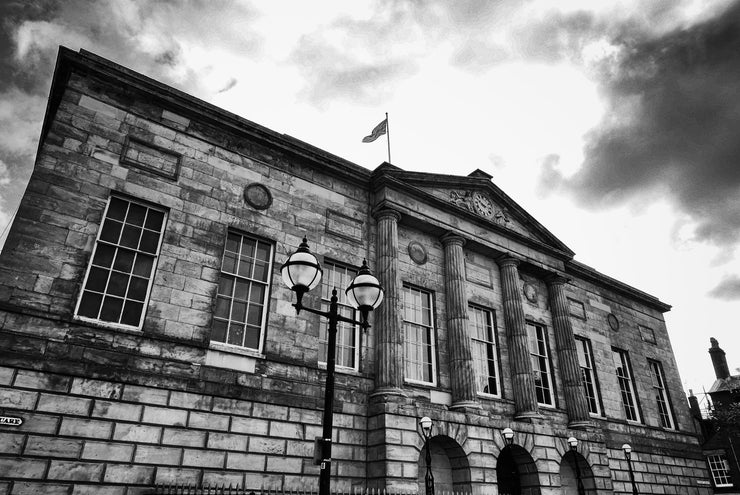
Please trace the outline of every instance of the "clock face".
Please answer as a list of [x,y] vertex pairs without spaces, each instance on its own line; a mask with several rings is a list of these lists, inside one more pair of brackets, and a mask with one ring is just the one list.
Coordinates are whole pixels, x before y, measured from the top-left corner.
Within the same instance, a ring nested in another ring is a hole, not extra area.
[[493,205],[491,201],[485,196],[479,193],[475,193],[473,197],[473,204],[476,211],[481,215],[485,217],[491,217],[493,214]]

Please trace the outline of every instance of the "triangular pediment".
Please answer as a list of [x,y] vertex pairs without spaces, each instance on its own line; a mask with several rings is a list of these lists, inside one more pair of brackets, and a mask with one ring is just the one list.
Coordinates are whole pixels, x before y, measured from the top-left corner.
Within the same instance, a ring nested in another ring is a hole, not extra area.
[[382,172],[393,178],[398,187],[406,187],[422,199],[426,197],[439,207],[446,204],[463,214],[470,217],[503,235],[509,234],[513,237],[524,238],[558,251],[569,257],[575,254],[568,247],[494,184],[490,175],[478,170],[467,176],[461,176],[404,171],[388,164],[384,164],[375,171]]

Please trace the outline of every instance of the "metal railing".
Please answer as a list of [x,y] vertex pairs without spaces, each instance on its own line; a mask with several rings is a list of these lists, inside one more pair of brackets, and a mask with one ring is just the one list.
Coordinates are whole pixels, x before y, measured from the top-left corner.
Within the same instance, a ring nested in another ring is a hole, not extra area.
[[[178,484],[159,484],[145,494],[150,495],[318,495],[318,486],[310,489],[299,488],[281,489],[262,488],[256,489],[250,489],[239,486],[228,485],[205,485],[201,486]],[[332,490],[332,495],[423,495],[423,491],[379,489],[356,487],[348,490],[336,489]],[[467,491],[437,491],[435,495],[472,495]]]

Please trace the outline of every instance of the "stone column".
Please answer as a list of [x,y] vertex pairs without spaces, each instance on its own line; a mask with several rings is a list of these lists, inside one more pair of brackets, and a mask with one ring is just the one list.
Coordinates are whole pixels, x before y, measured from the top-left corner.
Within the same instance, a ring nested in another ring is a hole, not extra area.
[[480,407],[478,402],[470,336],[468,330],[468,315],[464,258],[463,247],[466,240],[460,236],[450,232],[444,235],[441,239],[444,247],[447,325],[452,396],[452,404],[451,408]]
[[590,419],[587,401],[584,393],[576,343],[574,338],[564,286],[567,281],[564,277],[555,275],[547,279],[551,311],[555,336],[560,372],[565,398],[565,405],[569,420],[569,427],[576,428],[588,426]]
[[539,416],[538,406],[534,384],[533,370],[528,347],[528,340],[517,267],[519,263],[518,259],[505,255],[496,260],[500,269],[505,323],[515,406],[515,418],[522,419]]
[[377,229],[378,234],[377,243],[377,260],[376,275],[385,292],[383,302],[375,311],[374,325],[376,348],[376,365],[375,390],[372,394],[390,394],[403,395],[401,389],[403,385],[404,368],[403,352],[401,334],[401,302],[400,282],[398,264],[398,232],[397,225],[402,215],[396,211],[388,209],[383,209],[376,213]]

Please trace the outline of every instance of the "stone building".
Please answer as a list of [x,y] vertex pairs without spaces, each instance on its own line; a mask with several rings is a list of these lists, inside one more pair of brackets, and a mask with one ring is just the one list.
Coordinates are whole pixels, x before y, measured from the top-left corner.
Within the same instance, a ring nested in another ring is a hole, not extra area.
[[710,400],[709,417],[702,417],[698,400],[690,390],[689,402],[695,418],[700,422],[703,436],[702,450],[705,455],[715,493],[732,494],[740,494],[740,374],[731,375],[725,353],[715,338],[710,338],[711,345],[709,352],[716,377],[707,394]]
[[[430,450],[437,489],[483,494],[510,493],[538,494],[575,493],[577,467],[587,493],[631,493],[630,465],[640,493],[710,493],[708,472],[682,390],[663,316],[669,305],[574,260],[574,253],[478,170],[463,176],[408,172],[385,162],[372,172],[286,135],[272,131],[90,53],[60,49],[34,170],[0,259],[0,413],[23,423],[0,425],[0,493],[137,494],[158,483],[229,484],[258,488],[316,487],[319,468],[313,463],[314,439],[320,435],[326,355],[326,322],[314,314],[293,310],[293,294],[280,281],[279,268],[305,237],[325,268],[322,288],[305,295],[306,306],[325,306],[331,286],[344,288],[364,257],[386,290],[366,332],[346,324],[339,330],[332,471],[334,488],[412,490],[423,487],[425,464],[418,420],[426,415],[434,421]],[[632,462],[628,465],[621,445],[632,445]],[[578,439],[577,451],[568,450],[567,438]],[[506,427],[514,431],[510,444],[501,434]],[[353,312],[340,300],[344,315]]]

